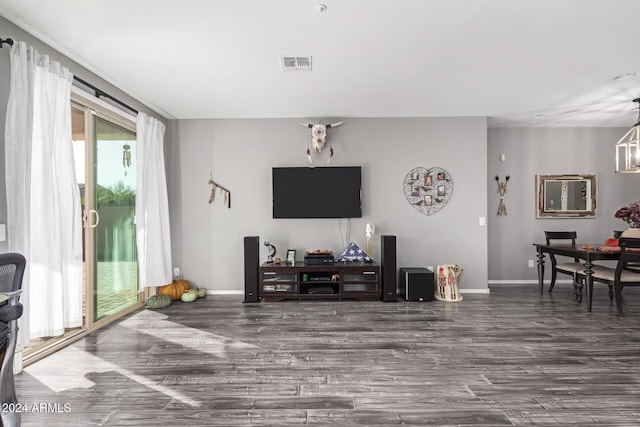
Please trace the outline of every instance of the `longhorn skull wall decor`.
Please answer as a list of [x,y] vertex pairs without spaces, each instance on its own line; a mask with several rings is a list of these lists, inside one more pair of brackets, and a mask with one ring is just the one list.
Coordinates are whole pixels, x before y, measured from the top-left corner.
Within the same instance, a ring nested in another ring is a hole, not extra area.
[[[311,155],[311,147],[316,153],[321,153],[325,146],[328,139],[327,130],[333,127],[336,127],[343,123],[342,121],[332,124],[306,123],[308,124],[298,123],[302,126],[310,128],[310,138],[308,147],[306,151],[307,157],[310,163],[313,163]],[[327,165],[330,161],[334,154],[334,151],[331,144],[329,146],[330,150]]]

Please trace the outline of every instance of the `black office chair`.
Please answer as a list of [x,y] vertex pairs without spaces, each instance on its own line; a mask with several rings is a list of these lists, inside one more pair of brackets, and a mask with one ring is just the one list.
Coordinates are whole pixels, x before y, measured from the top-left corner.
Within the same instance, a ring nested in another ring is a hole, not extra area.
[[[3,357],[0,369],[0,403],[4,406],[17,403],[14,381],[13,364],[18,330],[17,319],[22,316],[23,306],[19,302],[19,298],[22,291],[22,281],[26,264],[25,257],[17,253],[5,253],[0,255],[0,293],[8,298],[0,306],[0,353]],[[15,412],[1,411],[0,418],[3,427],[19,426],[21,422],[20,412]]]
[[[640,239],[634,238],[619,238],[620,253],[616,268],[600,269],[593,272],[593,281],[604,283],[613,286],[615,299],[619,315],[624,316],[623,310],[621,293],[624,286],[640,286]],[[593,295],[591,288],[589,293]]]
[[[549,290],[549,292],[552,292],[556,281],[557,273],[561,273],[569,275],[573,277],[574,292],[577,292],[577,288],[580,278],[577,274],[585,270],[585,265],[577,258],[573,258],[573,262],[568,262],[558,263],[556,255],[552,254],[550,255],[551,263],[551,280]],[[546,244],[549,245],[555,243],[570,243],[573,247],[576,244],[577,232],[573,231],[545,231]]]

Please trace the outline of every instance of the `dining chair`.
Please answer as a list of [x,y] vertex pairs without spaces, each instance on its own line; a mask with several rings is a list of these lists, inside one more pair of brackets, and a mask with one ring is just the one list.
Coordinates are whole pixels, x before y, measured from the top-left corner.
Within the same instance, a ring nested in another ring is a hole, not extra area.
[[[557,273],[561,273],[569,275],[573,278],[574,291],[576,291],[580,278],[579,274],[585,270],[585,264],[581,262],[578,258],[573,258],[573,262],[558,262],[555,254],[550,254],[551,266],[551,280],[549,288],[549,292],[552,292],[556,281]],[[576,231],[545,231],[546,244],[549,245],[555,243],[570,243],[574,247],[576,243],[577,233]]]
[[619,242],[620,252],[616,268],[599,269],[593,273],[593,281],[605,283],[613,287],[616,304],[619,316],[623,316],[622,298],[621,294],[622,290],[625,286],[640,286],[640,238],[630,238],[620,237]]
[[[22,290],[22,281],[26,264],[25,257],[17,253],[5,253],[0,255],[0,293],[5,300],[0,307],[0,329],[4,336],[0,341],[4,347],[4,355],[0,369],[0,402],[3,408],[7,405],[15,405],[17,401],[15,390],[13,367],[14,356],[18,331],[17,320],[22,316],[23,308],[19,301]],[[0,425],[7,427],[12,426],[19,426],[21,422],[20,411],[0,411]]]

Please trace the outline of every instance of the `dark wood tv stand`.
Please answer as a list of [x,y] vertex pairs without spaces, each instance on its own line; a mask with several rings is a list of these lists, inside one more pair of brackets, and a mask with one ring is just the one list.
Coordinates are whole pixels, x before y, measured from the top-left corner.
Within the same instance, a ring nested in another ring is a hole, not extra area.
[[380,266],[375,263],[362,263],[358,262],[338,263],[327,265],[309,265],[305,266],[303,262],[296,262],[295,264],[287,263],[278,264],[264,263],[259,267],[259,297],[268,301],[275,301],[287,299],[340,299],[379,300],[381,295],[380,278]]

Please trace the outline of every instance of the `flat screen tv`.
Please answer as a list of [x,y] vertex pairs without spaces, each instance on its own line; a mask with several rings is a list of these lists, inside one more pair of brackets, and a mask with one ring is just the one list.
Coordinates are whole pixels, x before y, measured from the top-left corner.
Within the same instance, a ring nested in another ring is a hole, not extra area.
[[273,218],[353,218],[362,216],[361,201],[361,166],[351,167],[273,167],[272,172],[273,196]]

